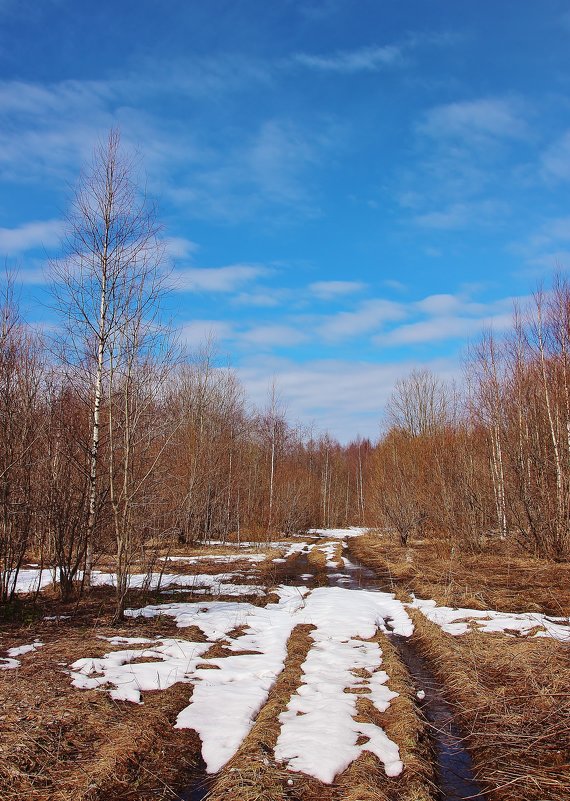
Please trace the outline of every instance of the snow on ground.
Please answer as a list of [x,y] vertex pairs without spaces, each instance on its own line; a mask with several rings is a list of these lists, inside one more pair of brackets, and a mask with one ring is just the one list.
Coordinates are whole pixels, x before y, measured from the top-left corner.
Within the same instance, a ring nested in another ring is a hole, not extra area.
[[294,543],[290,543],[286,545],[286,549],[284,552],[282,557],[271,560],[275,563],[282,563],[286,561],[286,559],[305,550],[307,551],[311,549],[307,542],[296,542]]
[[[210,647],[210,643],[198,643],[170,638],[156,641],[153,646],[142,650],[132,648],[109,653],[101,658],[89,658],[79,659],[71,665],[72,685],[82,689],[94,689],[106,684],[111,685],[110,696],[115,699],[141,703],[141,692],[152,690],[163,690],[179,682],[189,681],[202,654]],[[149,661],[133,663],[133,659],[145,659]]]
[[14,647],[7,649],[8,658],[0,658],[0,670],[13,669],[20,667],[21,661],[15,657],[18,657],[34,651],[38,649],[44,645],[44,643],[37,640],[32,643]]
[[284,563],[290,557],[304,551],[309,552],[314,549],[322,551],[327,559],[326,567],[335,567],[338,565],[333,560],[335,553],[336,543],[318,543],[296,542],[294,543],[289,543],[282,557],[275,558],[271,561],[274,563]]
[[[378,670],[381,663],[380,647],[355,638],[373,636],[379,628],[409,636],[414,628],[402,604],[390,594],[351,591],[335,588],[320,588],[310,593],[307,588],[280,586],[277,591],[279,602],[261,608],[242,602],[175,603],[155,605],[125,612],[130,617],[172,616],[180,629],[196,625],[210,642],[196,643],[181,639],[163,639],[149,642],[144,638],[109,638],[112,645],[146,645],[145,649],[128,648],[106,654],[103,658],[77,660],[71,667],[74,686],[83,688],[110,687],[111,697],[141,703],[141,692],[166,688],[177,682],[190,682],[194,689],[188,706],[179,713],[175,727],[196,729],[202,741],[202,752],[208,772],[216,772],[233,756],[255,720],[284,664],[288,639],[295,625],[309,623],[318,627],[312,636],[315,643],[304,666],[304,683],[297,694],[301,702],[312,705],[305,714],[290,722],[285,714],[278,758],[314,776],[334,776],[367,747],[383,760],[389,776],[401,770],[397,748],[376,725],[355,723],[356,696],[343,692],[347,688],[361,688],[379,709],[385,709],[394,695],[385,685],[388,675]],[[222,640],[230,655],[206,659],[204,655],[211,643]],[[327,762],[323,768],[322,728],[327,717]],[[362,666],[373,672],[369,679],[357,679],[351,671]],[[304,762],[298,767],[299,756],[291,741],[303,742]],[[331,746],[329,711],[333,708],[335,740]],[[363,747],[355,745],[360,734],[370,739]]]
[[19,667],[21,663],[18,659],[4,658],[0,658],[0,670],[14,669]]
[[8,649],[8,656],[14,658],[36,650],[43,646],[45,644],[42,642],[37,640],[32,643]]
[[[413,633],[413,626],[401,603],[389,594],[351,591],[340,588],[317,588],[309,595],[305,605],[297,614],[298,621],[316,626],[310,635],[314,643],[303,665],[302,683],[279,718],[282,726],[275,750],[276,759],[287,763],[288,768],[311,775],[328,784],[365,750],[372,751],[384,764],[388,776],[398,775],[403,769],[398,747],[379,726],[354,720],[358,698],[365,694],[380,712],[384,712],[396,694],[386,686],[388,675],[380,670],[382,653],[378,644],[362,641],[374,636],[378,628],[387,632],[386,622],[398,633],[408,637]],[[354,672],[362,668],[370,674],[367,678],[357,677]],[[361,736],[367,738],[362,746],[356,743]]]
[[32,569],[24,569],[19,571],[16,584],[16,593],[28,593],[35,592],[48,586],[53,582],[53,573],[48,569],[30,568]]
[[191,564],[199,563],[201,561],[209,561],[217,563],[231,563],[240,560],[246,560],[250,562],[257,563],[265,561],[266,557],[262,554],[251,554],[246,554],[209,555],[205,554],[190,556],[170,556],[160,557],[160,561],[176,561]]
[[360,536],[368,532],[370,528],[360,527],[350,527],[343,529],[309,529],[307,533],[311,535],[344,540],[344,539],[352,537]]
[[407,607],[418,609],[424,616],[437,625],[444,631],[455,636],[459,636],[474,630],[490,633],[506,633],[515,632],[522,636],[526,636],[538,627],[542,628],[532,636],[536,637],[546,637],[564,641],[570,641],[570,624],[567,618],[557,618],[538,613],[507,613],[490,610],[485,611],[466,608],[453,608],[445,606],[438,606],[434,600],[423,600],[414,597],[413,602]]
[[304,593],[293,587],[279,587],[279,603],[262,608],[252,608],[247,615],[245,632],[230,643],[231,651],[249,650],[257,652],[250,654],[236,654],[228,657],[208,660],[208,664],[216,665],[219,670],[203,669],[197,671],[198,682],[195,686],[190,705],[180,712],[175,728],[191,728],[197,731],[202,741],[202,753],[208,772],[216,772],[231,758],[249,732],[259,711],[267,699],[270,690],[283,668],[287,653],[286,643],[297,621],[295,614],[302,606]]
[[[256,579],[256,576],[244,576],[234,572],[215,574],[194,574],[154,573],[149,576],[145,574],[132,574],[129,578],[129,586],[134,589],[143,587],[153,590],[160,586],[163,590],[168,587],[175,586],[187,588],[197,592],[218,595],[251,595],[264,596],[267,591],[266,587],[261,585],[248,585],[235,583],[236,578]],[[51,584],[53,580],[53,574],[48,570],[33,569],[21,571],[17,579],[16,592],[20,593],[35,592],[39,586],[43,588]],[[91,582],[92,586],[116,586],[116,574],[93,570]]]
[[[198,626],[210,642],[197,643],[179,639],[160,640],[143,650],[128,649],[112,652],[99,659],[79,659],[71,667],[74,687],[92,688],[110,685],[112,698],[141,702],[141,691],[163,689],[177,682],[188,682],[195,685],[189,706],[181,711],[175,724],[177,728],[194,728],[202,739],[202,751],[208,772],[215,772],[233,755],[250,729],[259,710],[266,701],[269,691],[284,666],[287,639],[296,623],[295,612],[302,606],[306,588],[280,587],[278,603],[260,607],[238,602],[161,604],[125,612],[130,617],[172,616],[179,628]],[[227,650],[237,652],[226,657],[207,660],[207,664],[217,669],[198,667],[206,663],[203,655],[213,642],[228,639]],[[128,638],[113,638],[112,642],[131,644]],[[244,631],[236,636],[228,636],[234,629],[243,627]],[[146,662],[132,661],[145,658],[153,661]]]

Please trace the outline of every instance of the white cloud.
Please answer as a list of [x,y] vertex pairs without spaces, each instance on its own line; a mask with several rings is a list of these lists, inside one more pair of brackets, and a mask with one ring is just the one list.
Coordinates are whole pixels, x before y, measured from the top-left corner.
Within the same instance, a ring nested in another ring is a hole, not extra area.
[[427,297],[416,303],[416,307],[427,314],[432,315],[441,315],[458,311],[463,305],[462,300],[457,296],[449,294],[435,294]]
[[258,346],[262,348],[281,347],[288,347],[300,344],[308,339],[306,334],[297,328],[283,324],[268,324],[254,327],[242,332],[239,336],[239,342]]
[[309,285],[310,292],[322,300],[328,300],[363,291],[366,286],[364,283],[356,281],[345,281],[338,280],[334,281],[323,281],[315,282]]
[[258,265],[236,264],[217,268],[189,268],[174,270],[171,277],[172,288],[177,291],[231,293],[241,286],[269,273],[268,268]]
[[[570,270],[570,250],[557,250],[544,253],[541,255],[528,259],[527,263],[532,266],[543,268],[538,273],[549,272],[555,272],[561,270]],[[532,270],[529,273],[534,274],[537,272]]]
[[365,334],[378,329],[387,322],[402,320],[407,314],[404,305],[383,299],[372,299],[364,302],[354,311],[343,311],[324,319],[318,327],[318,332],[324,339],[333,340]]
[[512,313],[504,313],[477,318],[460,316],[440,316],[400,326],[388,332],[374,337],[374,344],[381,346],[391,346],[423,344],[455,339],[467,339],[477,336],[485,329],[491,327],[496,331],[504,331],[512,326]]
[[180,237],[169,237],[164,240],[164,243],[167,254],[174,259],[184,259],[190,257],[199,250],[199,245],[196,243],[186,238]]
[[229,339],[233,336],[233,330],[231,324],[227,322],[218,320],[199,319],[184,323],[181,328],[181,340],[191,348],[198,348],[208,341],[220,342]]
[[293,62],[305,67],[322,71],[348,74],[360,72],[369,72],[396,65],[402,64],[404,59],[401,46],[394,45],[385,45],[383,46],[370,46],[352,50],[338,51],[330,55],[323,55],[299,53],[292,57]]
[[272,308],[281,305],[290,294],[288,290],[278,289],[266,290],[268,291],[241,292],[232,298],[232,302],[237,305],[265,308]]
[[[244,365],[236,369],[249,396],[260,408],[267,402],[267,375],[275,375],[276,385],[289,419],[303,421],[306,425],[311,422],[316,433],[329,432],[345,443],[359,435],[377,439],[380,432],[383,409],[397,379],[418,367],[418,362],[406,360],[388,364],[361,361],[329,360],[313,360],[301,365],[288,360],[266,357]],[[456,359],[433,359],[421,364],[447,380],[460,377],[460,367]]]
[[59,244],[65,225],[63,220],[48,220],[46,221],[37,221],[25,223],[15,228],[0,228],[0,255],[8,256],[26,252],[38,248],[52,248]]
[[489,139],[518,139],[525,138],[530,134],[521,102],[509,99],[491,98],[483,98],[478,100],[460,101],[434,107],[426,115],[418,130],[436,139],[449,138],[456,138],[473,143],[478,141],[483,143]]
[[392,289],[397,292],[402,293],[407,292],[408,288],[404,283],[395,279],[387,279],[383,281],[384,285]]
[[564,135],[546,149],[541,158],[541,168],[543,176],[547,179],[555,181],[570,181],[570,129]]
[[425,228],[445,230],[454,230],[477,225],[494,225],[509,213],[509,207],[506,203],[494,200],[483,200],[466,203],[454,203],[441,210],[424,213],[416,216],[413,220],[419,225]]

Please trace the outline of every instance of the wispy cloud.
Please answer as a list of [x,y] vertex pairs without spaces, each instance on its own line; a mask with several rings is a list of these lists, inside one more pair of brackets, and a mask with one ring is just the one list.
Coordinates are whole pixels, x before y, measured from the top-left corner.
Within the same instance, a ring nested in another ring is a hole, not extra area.
[[169,237],[164,240],[164,245],[169,256],[174,259],[186,259],[194,255],[199,249],[199,245],[191,240],[183,237]]
[[570,216],[551,218],[546,221],[522,241],[513,242],[508,246],[508,250],[515,255],[524,259],[526,266],[522,273],[532,276],[539,276],[545,273],[570,268],[570,252],[567,247],[570,240]]
[[400,41],[384,44],[377,43],[351,49],[337,50],[331,53],[316,53],[300,52],[295,54],[289,59],[288,63],[324,73],[345,74],[369,73],[391,68],[397,68],[405,66],[409,63],[409,55],[415,50],[425,45],[434,47],[445,47],[457,44],[462,38],[454,32],[445,32],[431,33],[427,31],[421,32],[411,32]]
[[326,72],[331,72],[348,74],[360,72],[373,72],[383,68],[402,64],[404,60],[402,49],[399,45],[374,45],[350,50],[338,51],[329,55],[324,55],[304,53],[297,53],[292,58],[292,62],[308,68]]
[[260,265],[236,264],[215,268],[203,268],[195,267],[175,270],[172,274],[171,279],[172,288],[177,291],[197,292],[230,293],[247,283],[253,281],[262,276],[266,276],[269,272],[268,268]]
[[[266,357],[253,360],[238,368],[238,373],[245,386],[249,397],[260,407],[266,403],[268,386],[267,375],[274,375],[278,389],[291,420],[302,420],[312,426],[315,433],[334,432],[342,441],[347,442],[359,434],[376,439],[380,433],[382,410],[397,380],[417,366],[419,362],[405,359],[389,364],[381,364],[364,360],[314,359],[300,365],[289,360],[272,357]],[[429,359],[421,365],[436,372],[443,378],[449,380],[460,377],[460,368],[457,359]]]
[[[504,331],[512,325],[512,312],[515,298],[508,297],[488,302],[474,301],[467,293],[461,294],[444,293],[431,295],[409,304],[407,308],[409,318],[416,318],[401,325],[397,325],[390,330],[383,331],[372,338],[375,345],[382,346],[404,346],[419,345],[454,340],[465,342],[490,327],[497,331]],[[526,298],[518,298],[518,302],[523,302]]]
[[240,333],[239,338],[240,342],[265,348],[282,347],[289,347],[297,345],[307,340],[307,335],[298,328],[283,324],[268,324],[253,327]]
[[64,230],[65,224],[62,220],[49,220],[45,221],[35,221],[26,223],[14,228],[0,228],[0,255],[9,256],[26,252],[38,248],[44,248],[48,249],[57,246]]
[[512,326],[512,312],[503,313],[476,318],[461,316],[449,316],[445,315],[400,326],[388,332],[377,335],[374,339],[374,343],[380,346],[393,346],[427,344],[451,340],[466,340],[480,334],[485,329],[490,327],[497,331],[504,331]]
[[200,347],[206,342],[211,340],[217,343],[230,339],[233,335],[233,329],[231,324],[225,321],[210,319],[199,319],[187,322],[181,327],[181,340],[188,346],[195,349]]
[[570,129],[556,141],[549,146],[544,152],[541,157],[541,170],[543,177],[553,182],[570,181]]
[[281,288],[275,289],[259,290],[248,292],[240,292],[232,298],[232,302],[236,305],[241,306],[247,306],[263,308],[273,308],[279,306],[289,298],[292,293],[288,290]]
[[196,162],[176,175],[174,186],[166,189],[169,199],[199,218],[220,220],[234,224],[255,220],[277,227],[283,220],[314,218],[321,214],[316,177],[331,155],[343,146],[343,129],[333,118],[319,119],[309,124],[300,124],[287,118],[272,117],[251,125],[249,130],[239,137],[223,143],[215,150],[207,152],[201,163]]
[[309,285],[309,291],[318,298],[322,300],[329,300],[357,293],[362,291],[367,287],[363,282],[355,281],[332,280],[330,281],[323,281],[315,282]]
[[317,327],[318,334],[326,340],[335,340],[363,335],[378,329],[386,323],[401,320],[406,316],[407,312],[402,304],[383,299],[372,299],[363,302],[355,311],[342,311],[328,317]]
[[490,139],[524,139],[530,134],[523,103],[516,100],[490,97],[456,102],[437,106],[428,111],[418,128],[419,132],[437,139],[448,138],[456,138],[466,142],[483,144]]
[[495,224],[506,217],[510,210],[507,203],[490,199],[475,202],[451,204],[442,210],[432,211],[418,215],[413,219],[417,224],[425,228],[445,230],[454,230],[466,227]]

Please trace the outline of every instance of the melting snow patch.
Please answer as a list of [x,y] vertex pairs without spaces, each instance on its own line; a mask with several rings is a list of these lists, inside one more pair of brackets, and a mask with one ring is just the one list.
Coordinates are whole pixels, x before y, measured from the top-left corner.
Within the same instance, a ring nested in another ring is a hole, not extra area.
[[556,618],[537,613],[507,613],[490,610],[485,611],[466,608],[454,608],[443,606],[438,606],[434,600],[423,600],[414,597],[412,603],[405,605],[411,608],[419,609],[424,616],[437,625],[444,631],[455,636],[459,636],[474,630],[490,633],[503,633],[516,632],[522,636],[526,636],[539,626],[541,630],[535,633],[534,637],[547,637],[563,641],[570,641],[570,626],[567,618]]
[[54,575],[50,570],[33,568],[29,569],[20,570],[17,577],[15,589],[16,593],[28,593],[35,592],[53,583]]
[[[158,641],[153,647],[142,650],[127,649],[110,653],[101,658],[91,658],[79,659],[70,666],[73,686],[83,689],[95,689],[107,684],[111,685],[110,696],[115,699],[141,703],[141,691],[163,690],[177,683],[190,681],[202,654],[210,647],[208,643],[198,643],[176,639],[164,639]],[[150,661],[133,663],[138,658]]]
[[367,533],[370,529],[362,527],[351,527],[344,529],[309,529],[307,533],[312,535],[345,540],[346,538],[360,536]]
[[[71,667],[74,686],[85,688],[111,687],[112,697],[141,703],[141,692],[166,688],[179,681],[194,685],[189,705],[179,713],[175,727],[196,729],[202,741],[202,752],[208,772],[216,772],[233,756],[255,720],[285,662],[287,640],[296,624],[310,623],[318,628],[312,635],[315,643],[304,666],[303,684],[291,703],[308,705],[308,714],[297,716],[296,711],[284,713],[283,726],[277,753],[295,769],[322,776],[332,776],[366,749],[373,751],[384,763],[389,776],[402,770],[397,748],[379,727],[354,721],[356,695],[343,692],[345,688],[361,689],[380,711],[386,709],[394,695],[386,686],[387,674],[378,670],[382,657],[379,645],[358,639],[372,637],[378,628],[409,636],[414,628],[402,604],[390,594],[346,591],[338,588],[320,588],[311,594],[307,588],[280,586],[277,591],[279,602],[259,608],[244,602],[170,603],[125,611],[130,618],[164,615],[174,618],[179,628],[198,626],[209,642],[199,643],[178,639],[165,639],[149,642],[144,638],[109,637],[113,645],[148,645],[145,649],[128,648],[110,653],[101,658],[78,659]],[[210,643],[222,640],[229,656],[205,659]],[[287,734],[289,717],[295,718],[294,725],[304,724],[301,733]],[[327,753],[326,768],[315,767],[325,746]],[[362,666],[371,674],[365,679],[357,678],[353,672]],[[330,744],[331,712],[333,708],[335,740]],[[364,746],[356,746],[359,735],[370,739]],[[305,761],[300,765],[298,750],[305,752]],[[293,746],[299,735],[304,745]],[[321,707],[327,703],[326,721]]]
[[9,657],[17,657],[36,650],[45,644],[39,641],[34,641],[33,643],[20,646],[8,649],[7,652]]
[[[383,713],[396,695],[386,685],[388,674],[378,670],[382,662],[380,648],[377,644],[363,641],[374,636],[378,628],[384,631],[392,630],[404,636],[413,634],[413,625],[402,605],[391,593],[355,592],[338,588],[318,588],[308,598],[305,606],[298,614],[299,622],[313,624],[317,629],[310,634],[315,643],[303,665],[302,684],[292,698],[286,711],[279,716],[282,727],[275,749],[276,759],[286,762],[289,769],[304,772],[328,784],[366,749],[372,752],[383,762],[387,776],[397,776],[403,769],[397,745],[376,725],[355,721],[357,698],[363,693]],[[366,670],[367,678],[360,678],[355,675],[357,669]],[[357,744],[360,735],[368,739],[362,746]],[[346,693],[347,688],[358,692]]]
[[[129,578],[129,588],[138,588],[147,587],[152,590],[160,587],[165,591],[171,587],[184,587],[196,593],[218,595],[254,595],[263,596],[266,592],[266,588],[260,585],[254,585],[236,584],[231,580],[236,578],[236,574],[232,573],[208,574],[167,574],[153,573],[150,577],[144,574],[132,574]],[[92,584],[96,586],[108,585],[115,586],[115,574],[94,571],[92,578]]]
[[309,550],[309,545],[305,542],[296,542],[287,544],[287,549],[283,554],[283,558],[273,559],[272,562],[281,562],[285,561],[288,557],[292,556],[305,550]]
[[209,561],[221,563],[230,563],[239,560],[245,560],[256,563],[264,562],[266,558],[263,554],[237,554],[221,555],[205,555],[183,556],[172,556],[160,557],[161,561],[174,561],[185,562],[190,564],[197,563],[201,561]]
[[14,669],[19,667],[21,663],[16,659],[4,658],[0,658],[0,670]]

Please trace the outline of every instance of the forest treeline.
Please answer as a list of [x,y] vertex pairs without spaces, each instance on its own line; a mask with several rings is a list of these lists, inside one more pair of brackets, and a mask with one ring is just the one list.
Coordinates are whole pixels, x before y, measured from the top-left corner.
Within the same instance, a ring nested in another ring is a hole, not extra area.
[[469,352],[461,391],[422,369],[398,381],[385,411],[384,432],[376,443],[361,439],[346,445],[291,423],[272,392],[264,409],[251,409],[234,370],[219,366],[211,346],[192,356],[181,355],[164,323],[160,305],[168,287],[160,229],[152,206],[134,182],[132,165],[122,156],[118,132],[111,132],[108,141],[99,147],[73,198],[61,254],[50,270],[56,335],[41,334],[21,318],[12,279],[5,277],[0,312],[0,604],[13,600],[18,573],[31,555],[43,566],[56,570],[63,599],[90,585],[91,571],[101,555],[112,555],[117,576],[117,616],[121,617],[133,561],[151,570],[159,549],[208,540],[263,540],[316,527],[363,525],[396,530],[402,543],[430,532],[470,548],[494,547],[497,538],[510,539],[524,551],[555,560],[567,559],[570,548],[570,286],[559,278],[548,293],[537,293],[528,309],[514,310],[512,331],[498,340],[489,333]]

